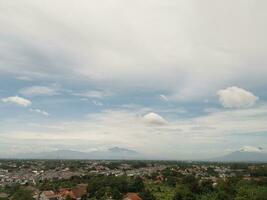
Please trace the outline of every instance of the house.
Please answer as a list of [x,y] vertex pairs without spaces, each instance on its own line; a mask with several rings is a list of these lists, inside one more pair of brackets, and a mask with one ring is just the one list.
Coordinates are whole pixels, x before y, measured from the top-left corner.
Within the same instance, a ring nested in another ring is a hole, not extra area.
[[8,194],[1,192],[0,193],[0,198],[4,198],[2,199],[8,198]]
[[58,194],[61,198],[62,199],[67,199],[65,198],[70,197],[75,200],[80,200],[83,196],[87,194],[87,185],[85,184],[81,184],[76,187],[77,188],[71,189],[67,188],[63,188],[59,190],[59,194]]
[[56,194],[56,193],[51,190],[49,191],[44,191],[40,194],[40,198],[38,199],[43,200],[59,200],[60,198],[60,196]]
[[74,196],[71,189],[67,188],[61,188],[59,191],[58,195],[62,198],[60,199],[66,199],[68,197],[72,197],[70,198],[74,199]]
[[81,184],[79,185],[75,188],[72,190],[74,197],[78,200],[79,200],[84,196],[87,194],[87,184]]
[[142,200],[140,196],[136,193],[128,193],[128,195],[127,193],[123,199],[124,200]]

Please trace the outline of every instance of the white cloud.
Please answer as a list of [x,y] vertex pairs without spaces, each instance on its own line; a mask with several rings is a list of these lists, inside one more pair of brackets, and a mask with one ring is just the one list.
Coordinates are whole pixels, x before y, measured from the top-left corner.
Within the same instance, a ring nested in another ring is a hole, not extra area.
[[258,99],[259,98],[252,93],[244,89],[237,87],[228,87],[228,88],[221,90],[218,91],[217,94],[222,105],[227,108],[245,108],[253,106]]
[[93,100],[92,103],[97,106],[103,106],[103,103],[102,102]]
[[31,112],[33,112],[47,116],[49,116],[49,112],[48,114],[46,111],[38,109],[30,109]]
[[21,90],[20,89],[20,93],[26,96],[51,96],[56,95],[59,88],[55,86],[51,87],[43,86],[33,86],[25,88]]
[[241,149],[240,147],[240,151],[247,152],[264,152],[264,149],[262,147],[258,147],[245,145],[245,147],[244,145]]
[[17,96],[13,96],[5,98],[4,99],[3,97],[2,102],[6,103],[15,104],[20,106],[27,107],[31,105],[31,101],[27,99]]
[[100,99],[111,96],[113,95],[109,92],[96,90],[92,90],[90,91],[83,92],[77,93],[73,93],[73,95],[78,96],[86,97],[91,98]]
[[164,101],[168,102],[169,101],[168,97],[162,94],[161,93],[160,98],[163,102]]
[[16,77],[17,80],[26,81],[33,81],[33,79],[29,77],[25,76],[20,76]]
[[143,116],[143,121],[148,124],[153,125],[163,125],[167,124],[167,122],[163,117],[156,113],[151,112]]

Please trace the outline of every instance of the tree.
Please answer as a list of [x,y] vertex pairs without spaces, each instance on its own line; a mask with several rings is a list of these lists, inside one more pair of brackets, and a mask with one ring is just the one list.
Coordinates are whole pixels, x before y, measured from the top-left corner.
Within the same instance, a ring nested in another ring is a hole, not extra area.
[[188,187],[184,185],[182,185],[177,188],[174,198],[172,199],[174,200],[195,200],[195,196],[194,195]]
[[33,196],[32,196],[31,192],[24,190],[20,189],[16,192],[15,192],[12,198],[14,200],[34,200]]
[[107,188],[103,188],[105,187],[102,188],[96,192],[96,196],[95,194],[96,199],[108,198],[106,197],[108,197],[107,192]]
[[[220,181],[218,184],[218,188],[217,186],[219,193],[219,195],[223,196],[221,198],[221,199],[225,198],[230,199],[228,198],[233,199],[234,196],[236,192],[236,188],[237,180],[235,179],[228,179],[224,181]],[[228,196],[230,197],[225,197]]]
[[166,182],[169,186],[174,187],[176,186],[176,178],[171,176],[170,176],[166,178]]
[[226,192],[224,191],[219,191],[216,195],[216,196],[215,200],[232,200],[232,196]]
[[115,200],[121,200],[123,195],[121,194],[117,188],[113,188],[111,192],[112,194],[112,198]]
[[199,193],[200,191],[199,185],[198,183],[198,179],[194,178],[196,177],[192,175],[188,175],[186,176],[182,179],[182,183],[186,185],[191,191],[191,192],[195,193]]
[[213,182],[210,180],[202,180],[200,185],[202,193],[208,193],[213,191]]
[[68,195],[65,200],[74,200]]
[[135,192],[139,192],[143,190],[144,190],[144,184],[142,179],[140,178],[142,177],[136,177],[133,181],[133,182],[130,187],[130,191]]
[[140,196],[142,199],[143,200],[156,200],[155,196],[148,190],[143,190],[140,194]]
[[214,193],[205,194],[200,196],[199,199],[200,200],[216,200],[217,193],[214,192]]
[[183,197],[181,192],[178,191],[177,190],[173,199],[174,200],[183,200]]
[[267,200],[267,187],[261,187],[255,186],[251,185],[253,186],[244,186],[239,188],[236,195],[235,200],[248,200],[246,199],[253,200]]

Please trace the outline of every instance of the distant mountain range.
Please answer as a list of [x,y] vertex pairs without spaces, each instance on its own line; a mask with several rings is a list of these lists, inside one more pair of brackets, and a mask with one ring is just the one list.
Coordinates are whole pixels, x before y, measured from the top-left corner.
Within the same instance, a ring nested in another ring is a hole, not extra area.
[[223,156],[211,159],[210,161],[227,162],[267,162],[267,152],[265,151],[260,147],[257,150],[249,151],[242,149],[238,151],[233,152]]
[[[36,153],[28,153],[16,155],[8,158],[19,159],[63,159],[86,160],[142,160],[149,159],[156,160],[158,159],[163,160],[158,157],[151,157],[140,153],[136,151],[124,148],[115,147],[105,150],[101,150],[89,152],[84,152],[69,150],[59,150],[46,152]],[[263,162],[267,163],[267,151],[266,151],[260,147],[252,149],[247,148],[236,151],[223,156],[210,159],[202,161],[219,162]]]
[[83,152],[70,150],[59,150],[46,152],[36,153],[30,153],[20,154],[13,157],[13,158],[20,159],[109,159],[113,160],[118,159],[124,159],[128,160],[135,159],[144,159],[144,156],[136,151],[118,147],[114,147],[107,150],[87,152]]

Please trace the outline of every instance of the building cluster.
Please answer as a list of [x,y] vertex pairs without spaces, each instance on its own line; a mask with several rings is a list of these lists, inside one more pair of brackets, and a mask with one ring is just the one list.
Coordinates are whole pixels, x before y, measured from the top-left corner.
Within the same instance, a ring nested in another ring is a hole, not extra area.
[[87,194],[87,184],[81,184],[77,185],[77,187],[70,189],[72,188],[62,188],[57,192],[51,190],[45,191],[43,191],[36,196],[34,197],[38,200],[64,200],[68,198],[75,200],[79,200],[84,196]]
[[[115,167],[113,166],[114,162],[108,161],[38,161],[0,161],[0,187],[3,187],[15,184],[19,184],[27,190],[30,190],[36,200],[63,200],[69,198],[77,200],[81,199],[85,195],[87,194],[87,184],[79,184],[73,188],[60,188],[56,191],[49,190],[47,191],[40,191],[36,189],[37,185],[40,181],[61,180],[67,180],[73,177],[83,177],[89,175],[109,175],[120,176],[125,175],[131,177],[139,176],[144,178],[155,176],[154,181],[157,182],[161,182],[165,181],[164,174],[164,170],[169,170],[182,175],[193,175],[201,180],[211,180],[215,186],[218,180],[223,178],[234,177],[241,174],[243,175],[244,179],[249,179],[250,175],[242,169],[234,169],[226,164],[222,165],[210,164],[206,163],[202,164],[174,165],[173,163],[167,163],[161,162],[149,163],[144,166],[141,165],[137,167],[128,162],[121,161],[116,163]],[[129,200],[134,199],[138,200],[142,199],[135,193],[130,193],[125,196],[124,200]],[[6,194],[0,191],[0,198],[5,198]]]
[[3,186],[12,184],[16,183],[22,185],[31,184],[35,185],[38,181],[44,180],[61,179],[68,179],[74,176],[79,176],[83,175],[83,173],[78,171],[71,171],[67,169],[59,170],[46,170],[48,171],[41,170],[22,169],[18,170],[0,170],[0,186]]
[[[77,191],[68,189],[62,189],[58,192],[57,193],[53,191],[43,191],[40,195],[38,199],[39,200],[65,200],[68,198],[72,199],[73,200],[81,200],[86,194],[86,190],[83,189],[83,186],[79,186],[81,187],[81,189],[77,189]],[[142,198],[136,193],[127,193],[123,198],[123,200],[142,200]],[[112,200],[111,196],[110,199],[106,199],[108,200]]]

